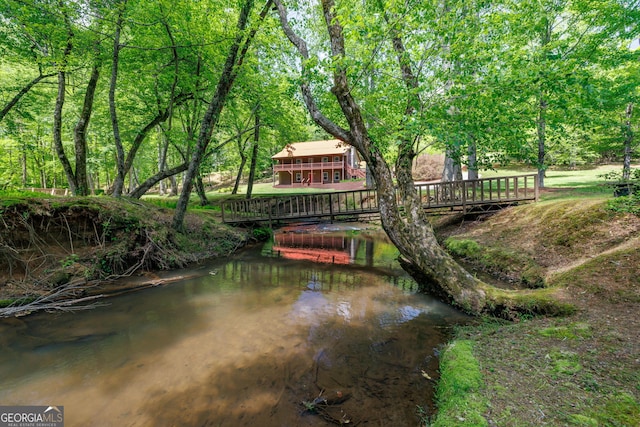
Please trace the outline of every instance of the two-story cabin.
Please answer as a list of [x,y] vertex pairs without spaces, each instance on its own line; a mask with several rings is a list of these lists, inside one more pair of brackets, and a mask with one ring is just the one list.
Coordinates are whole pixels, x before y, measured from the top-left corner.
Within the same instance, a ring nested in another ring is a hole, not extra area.
[[281,151],[272,157],[277,163],[273,166],[274,176],[274,185],[281,186],[328,186],[335,187],[335,184],[348,180],[365,178],[366,174],[355,148],[339,140],[302,142],[289,144]]

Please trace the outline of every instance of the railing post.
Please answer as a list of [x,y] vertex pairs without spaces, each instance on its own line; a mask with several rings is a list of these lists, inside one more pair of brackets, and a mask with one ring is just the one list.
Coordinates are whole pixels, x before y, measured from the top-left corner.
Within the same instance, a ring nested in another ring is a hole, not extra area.
[[467,210],[466,212],[467,186],[467,181],[463,180],[462,183],[461,189],[462,191],[461,198],[462,202],[463,212],[464,213],[466,214]]
[[330,223],[333,223],[334,219],[333,210],[333,204],[332,193],[330,193],[328,194],[329,198],[329,205],[330,219]]

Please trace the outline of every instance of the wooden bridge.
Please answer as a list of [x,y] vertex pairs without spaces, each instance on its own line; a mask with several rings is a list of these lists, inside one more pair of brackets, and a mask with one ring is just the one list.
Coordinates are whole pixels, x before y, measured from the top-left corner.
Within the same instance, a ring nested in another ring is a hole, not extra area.
[[[222,203],[222,220],[227,223],[283,222],[328,218],[332,221],[337,220],[355,219],[362,216],[379,214],[377,191],[369,188],[360,190],[279,196],[226,201]],[[434,213],[460,212],[465,213],[487,211],[520,203],[538,200],[538,182],[536,174],[523,175],[450,182],[429,183],[416,185],[416,189],[426,211]]]

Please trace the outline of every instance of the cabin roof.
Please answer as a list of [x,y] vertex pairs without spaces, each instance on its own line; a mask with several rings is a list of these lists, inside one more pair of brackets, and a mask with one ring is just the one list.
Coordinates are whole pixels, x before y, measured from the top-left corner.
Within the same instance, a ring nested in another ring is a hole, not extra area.
[[293,143],[289,144],[278,153],[272,156],[272,159],[284,159],[294,157],[307,157],[316,156],[341,155],[347,152],[350,148],[350,146],[344,142],[336,139],[331,140],[315,141]]

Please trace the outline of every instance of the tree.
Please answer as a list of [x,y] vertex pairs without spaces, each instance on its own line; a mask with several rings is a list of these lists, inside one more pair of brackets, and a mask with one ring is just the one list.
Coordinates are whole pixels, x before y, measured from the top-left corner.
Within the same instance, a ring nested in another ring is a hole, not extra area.
[[504,43],[509,44],[510,50],[502,55],[505,67],[509,70],[506,80],[519,92],[511,92],[523,107],[519,109],[534,122],[535,132],[530,132],[531,126],[525,122],[514,122],[523,125],[519,130],[521,135],[530,135],[535,142],[532,148],[535,154],[530,157],[538,169],[539,185],[544,188],[544,173],[550,162],[549,155],[554,145],[561,147],[566,141],[567,130],[576,127],[586,127],[594,120],[594,109],[582,102],[589,98],[589,91],[597,71],[611,67],[612,52],[618,51],[620,43],[637,31],[638,13],[632,2],[612,0],[596,2],[586,1],[545,0],[537,2],[507,2],[497,15],[508,24],[509,32],[504,34]]
[[25,83],[22,77],[15,85],[20,88],[5,104],[0,111],[0,122],[17,105],[24,96],[38,84],[56,76],[56,72],[52,71],[51,54],[51,39],[52,33],[49,31],[55,23],[54,17],[40,8],[31,7],[21,2],[3,1],[0,6],[0,16],[4,18],[0,26],[0,46],[3,50],[3,59],[8,60],[15,64],[26,64],[29,70],[37,69],[37,75]]
[[237,33],[230,48],[215,91],[208,108],[202,120],[199,136],[187,170],[184,178],[183,187],[177,204],[173,222],[173,228],[180,231],[183,227],[183,222],[194,181],[210,141],[213,130],[219,121],[221,112],[241,66],[260,24],[265,18],[271,6],[271,0],[267,0],[253,28],[249,28],[249,20],[253,7],[253,0],[245,0],[239,13],[237,25]]
[[[380,145],[371,137],[360,105],[355,98],[349,77],[359,74],[350,67],[346,53],[344,33],[338,9],[332,0],[321,0],[322,12],[329,40],[333,74],[331,92],[339,106],[347,128],[343,127],[323,114],[315,98],[308,78],[303,77],[301,84],[303,99],[314,121],[331,135],[354,146],[366,162],[373,175],[378,193],[382,225],[391,240],[400,251],[405,268],[421,278],[420,282],[434,293],[447,300],[452,301],[471,312],[478,313],[488,310],[488,298],[483,286],[472,276],[457,264],[439,245],[418,199],[411,175],[412,160],[414,156],[413,143],[414,133],[400,122],[399,132],[404,136],[397,141],[397,158],[395,165],[398,192],[404,208],[404,215],[401,214],[397,203],[395,185],[390,168],[380,149]],[[418,101],[413,90],[415,86],[415,75],[401,36],[400,20],[392,19],[393,25],[388,28],[393,49],[398,61],[399,77],[405,86],[405,105],[401,116],[408,120],[419,108]],[[283,29],[300,54],[304,63],[312,61],[306,42],[295,33],[290,25],[285,7],[280,0],[275,0]],[[384,9],[393,17],[402,15],[389,12],[389,8]]]

